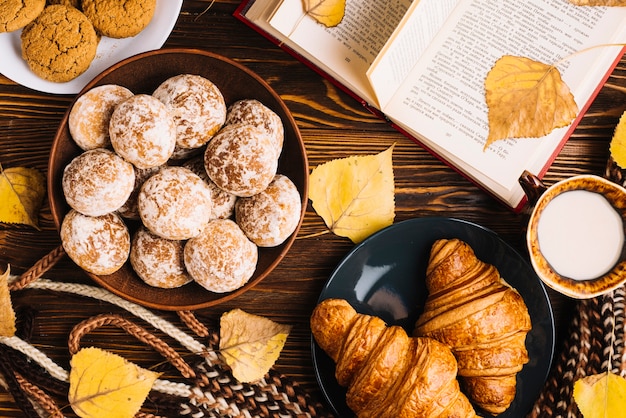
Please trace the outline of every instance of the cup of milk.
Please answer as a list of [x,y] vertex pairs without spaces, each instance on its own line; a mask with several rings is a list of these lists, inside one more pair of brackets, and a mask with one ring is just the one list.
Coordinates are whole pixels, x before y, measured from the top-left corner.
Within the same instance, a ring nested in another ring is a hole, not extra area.
[[593,175],[579,175],[560,181],[545,189],[538,197],[530,217],[526,236],[531,264],[542,281],[551,288],[567,296],[579,299],[595,297],[613,290],[626,282],[626,189],[604,178]]

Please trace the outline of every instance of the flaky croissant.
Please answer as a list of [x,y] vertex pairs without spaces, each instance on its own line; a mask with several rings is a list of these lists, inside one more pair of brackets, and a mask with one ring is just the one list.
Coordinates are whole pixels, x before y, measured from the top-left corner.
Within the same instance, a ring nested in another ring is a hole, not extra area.
[[506,283],[494,266],[483,262],[476,257],[472,248],[466,243],[457,239],[436,241],[431,250],[426,279],[426,284],[429,292],[423,313],[418,319],[413,335],[431,337],[449,346],[457,360],[462,389],[475,404],[485,411],[494,415],[504,412],[514,400],[516,391],[516,375],[529,360],[525,344],[526,335],[531,328],[531,322],[528,310],[520,294]]
[[347,388],[346,402],[359,418],[445,417],[462,418],[476,417],[475,411],[466,396],[461,393],[456,377],[457,364],[450,350],[444,345],[429,338],[410,338],[400,326],[388,326],[378,317],[357,313],[344,299],[328,299],[321,302],[315,309],[311,317],[311,329],[316,342],[336,362],[336,377],[339,384]]

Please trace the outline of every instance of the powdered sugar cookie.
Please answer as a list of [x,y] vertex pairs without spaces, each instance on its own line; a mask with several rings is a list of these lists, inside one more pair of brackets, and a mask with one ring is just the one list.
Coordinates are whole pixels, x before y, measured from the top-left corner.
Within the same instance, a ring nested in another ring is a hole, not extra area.
[[226,106],[222,94],[215,84],[202,76],[189,74],[183,74],[172,77],[161,83],[153,93],[153,96],[163,102],[173,115],[176,126],[177,136],[177,146],[182,149],[189,148],[198,148],[207,143],[217,133],[224,123],[226,116]]
[[130,262],[134,270],[141,279],[150,286],[168,289],[180,287],[188,283],[192,280],[185,268],[183,257],[183,242],[176,240],[169,240],[155,235],[145,228],[140,228],[133,237],[130,253]]
[[147,168],[159,166],[165,164],[172,154],[176,143],[176,129],[173,117],[164,104],[154,97],[144,94],[136,94],[118,105],[113,112],[109,125],[109,132],[112,146],[118,154],[138,168]]
[[122,86],[110,84],[95,87],[86,92],[76,100],[70,111],[68,122],[69,130],[72,138],[81,149],[86,150],[106,147],[110,144],[109,129],[109,124],[111,116],[116,106],[133,95],[132,91]]
[[99,148],[87,151],[74,158],[64,169],[62,180],[62,189],[67,202],[72,208],[83,214],[91,216],[99,216],[116,210],[124,204],[133,191],[135,180],[135,174],[133,166],[113,152],[106,149]]
[[145,181],[139,193],[137,205],[142,222],[153,233],[164,238],[174,240],[185,240],[198,235],[210,220],[212,208],[211,193],[207,184],[198,176],[185,167],[165,167]]
[[272,110],[256,99],[243,99],[236,102],[229,106],[226,119],[225,124],[230,124],[241,123],[261,127],[268,131],[273,141],[276,151],[278,157],[281,153],[284,140],[284,127],[281,118]]
[[118,215],[113,213],[95,217],[83,215],[74,210],[70,210],[63,220],[60,231],[60,236],[64,250],[75,263],[83,269],[93,274],[102,275],[111,274],[121,268],[128,258],[130,247],[130,237],[127,227]]
[[279,245],[287,239],[295,230],[299,222],[301,211],[301,197],[296,187],[290,179],[283,175],[277,175],[265,190],[251,197],[239,198],[236,204],[236,221],[249,239],[260,247],[271,247]]
[[255,271],[258,258],[258,247],[249,240],[234,221],[225,219],[217,219],[210,222],[200,235],[188,241],[184,249],[184,259],[187,270],[194,280],[209,291],[220,293],[236,290],[247,283]]
[[123,218],[137,220],[135,219],[140,219],[137,203],[139,192],[143,184],[146,180],[165,166],[157,166],[159,167],[154,167],[143,169],[135,167],[135,184],[132,192],[126,201],[117,211]]
[[244,197],[251,196],[264,190],[272,180],[277,171],[278,161],[275,150],[269,135],[266,130],[252,125],[234,124],[225,126],[209,143],[205,152],[205,169],[209,177],[219,188],[237,196]]

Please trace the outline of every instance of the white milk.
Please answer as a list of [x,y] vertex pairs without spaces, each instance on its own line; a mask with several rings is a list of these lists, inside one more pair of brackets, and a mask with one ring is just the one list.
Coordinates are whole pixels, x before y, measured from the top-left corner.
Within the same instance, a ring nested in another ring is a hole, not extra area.
[[619,259],[624,241],[624,228],[620,215],[601,194],[583,190],[574,190],[562,193],[546,205],[539,219],[537,233],[540,251],[555,271],[564,276],[577,280],[586,280],[599,277],[612,269]]

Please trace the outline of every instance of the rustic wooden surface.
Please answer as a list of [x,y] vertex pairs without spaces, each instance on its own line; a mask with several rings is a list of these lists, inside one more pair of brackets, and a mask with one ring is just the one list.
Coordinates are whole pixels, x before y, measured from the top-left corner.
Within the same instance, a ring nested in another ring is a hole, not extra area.
[[[493,230],[523,254],[528,254],[523,243],[527,214],[514,214],[416,145],[364,110],[356,101],[234,18],[232,14],[239,3],[234,0],[185,1],[178,22],[164,47],[197,47],[229,57],[247,66],[269,82],[294,114],[304,139],[311,168],[335,158],[379,152],[394,144],[394,166],[396,194],[396,222],[417,217],[438,216],[453,217],[475,222]],[[209,325],[223,312],[235,307],[294,326],[276,368],[281,372],[293,378],[315,396],[319,396],[310,356],[309,315],[328,276],[340,260],[354,246],[349,240],[329,234],[311,238],[304,237],[324,230],[324,224],[309,205],[299,236],[286,258],[268,278],[246,294],[220,306],[196,312]],[[46,173],[50,147],[58,124],[72,99],[68,96],[45,94],[28,89],[0,76],[0,164],[5,168],[20,166],[34,167]],[[626,59],[623,59],[608,81],[544,179],[548,184],[576,174],[587,173],[602,174],[608,154],[608,144],[619,117],[626,108]],[[13,293],[15,308],[30,307],[37,311],[32,342],[60,364],[67,367],[68,361],[67,336],[72,327],[81,320],[103,312],[116,311],[110,306],[99,302],[47,292],[30,290]],[[41,231],[21,226],[0,224],[0,269],[10,264],[13,273],[19,274],[60,244],[46,201],[40,216]],[[161,361],[160,356],[119,331],[106,329],[97,333],[90,339],[95,345],[112,350],[148,367]],[[90,283],[89,279],[67,259],[63,259],[46,276],[52,279]],[[572,302],[550,291],[559,329],[564,330]],[[0,417],[23,416],[6,393],[0,393]],[[162,314],[176,323],[177,317],[171,313]]]

